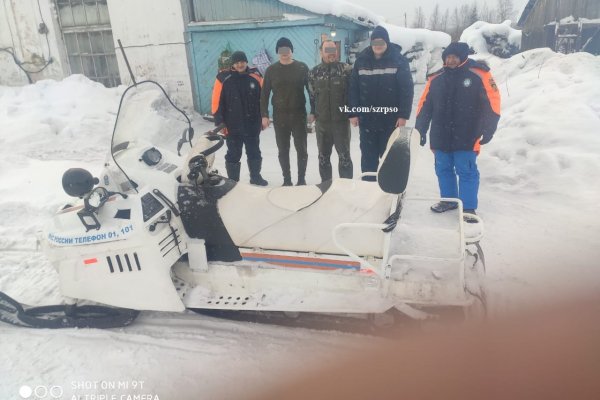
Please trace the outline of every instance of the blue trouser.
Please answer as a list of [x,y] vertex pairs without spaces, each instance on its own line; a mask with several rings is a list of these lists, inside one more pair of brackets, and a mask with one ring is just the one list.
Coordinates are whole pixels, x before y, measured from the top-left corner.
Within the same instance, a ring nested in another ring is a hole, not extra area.
[[477,209],[478,203],[478,195],[479,181],[480,177],[476,162],[477,153],[473,151],[466,151],[444,152],[439,150],[435,150],[435,171],[438,178],[441,197],[450,198],[459,198],[463,203],[463,209]]

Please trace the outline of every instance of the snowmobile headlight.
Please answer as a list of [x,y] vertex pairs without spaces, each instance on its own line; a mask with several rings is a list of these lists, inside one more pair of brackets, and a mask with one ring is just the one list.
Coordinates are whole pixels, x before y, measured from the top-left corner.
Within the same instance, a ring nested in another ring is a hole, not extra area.
[[95,185],[99,183],[99,179],[92,176],[90,172],[81,168],[71,168],[64,173],[62,179],[63,190],[70,196],[81,198],[91,191]]

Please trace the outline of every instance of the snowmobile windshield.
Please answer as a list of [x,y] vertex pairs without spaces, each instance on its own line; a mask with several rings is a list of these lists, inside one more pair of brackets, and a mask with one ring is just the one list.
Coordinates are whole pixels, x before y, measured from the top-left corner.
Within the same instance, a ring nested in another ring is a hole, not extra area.
[[112,173],[120,176],[113,176],[125,190],[124,182],[129,182],[128,172],[131,168],[131,157],[126,155],[132,151],[137,152],[141,149],[152,147],[169,150],[176,153],[178,140],[190,125],[189,119],[185,113],[177,108],[160,85],[152,81],[143,81],[134,86],[130,86],[123,94],[114,128],[111,146],[111,157],[117,168],[112,168]]

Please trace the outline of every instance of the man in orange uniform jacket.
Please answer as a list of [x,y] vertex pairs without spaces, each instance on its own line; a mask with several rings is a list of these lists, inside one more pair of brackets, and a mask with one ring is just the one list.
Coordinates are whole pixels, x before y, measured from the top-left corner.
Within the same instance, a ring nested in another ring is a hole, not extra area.
[[250,173],[250,184],[265,186],[269,183],[261,177],[262,158],[259,146],[259,135],[261,131],[261,124],[260,101],[262,82],[262,78],[257,70],[248,68],[248,62],[245,53],[237,51],[231,55],[232,68],[221,72],[217,76],[213,90],[212,103],[212,111],[216,126],[225,123],[227,133],[226,142],[228,150],[225,156],[227,174],[230,179],[239,181],[240,174],[242,150],[245,144],[248,165]]
[[[490,142],[496,130],[500,116],[500,94],[487,65],[468,58],[469,48],[466,43],[456,42],[449,45],[442,54],[444,62],[444,69],[430,77],[420,100],[417,113],[416,128],[420,133],[422,146],[426,145],[426,134],[430,127],[430,146],[435,155],[435,169],[438,179],[441,197],[446,198],[459,198],[463,203],[464,213],[475,214],[478,204],[479,174],[476,161],[481,146]],[[457,202],[442,201],[431,206],[432,211],[439,213],[458,208]]]

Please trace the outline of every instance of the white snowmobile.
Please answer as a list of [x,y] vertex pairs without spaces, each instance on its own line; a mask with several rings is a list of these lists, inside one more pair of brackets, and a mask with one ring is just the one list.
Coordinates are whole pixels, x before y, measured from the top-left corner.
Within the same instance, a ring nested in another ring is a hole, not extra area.
[[[43,235],[43,249],[59,273],[60,289],[71,305],[27,309],[2,293],[0,297],[0,319],[18,325],[33,327],[111,327],[131,324],[140,310],[183,311],[187,309],[268,312],[280,312],[291,318],[306,313],[331,314],[357,317],[389,315],[394,309],[415,318],[427,317],[429,308],[452,306],[468,309],[485,308],[485,294],[482,284],[485,263],[478,243],[482,235],[483,223],[471,224],[466,235],[461,209],[441,215],[430,213],[426,202],[440,199],[410,199],[405,193],[418,136],[410,127],[394,131],[374,182],[338,178],[318,185],[266,188],[233,181],[218,174],[213,168],[214,152],[223,145],[223,137],[214,131],[197,138],[186,159],[178,154],[184,145],[192,146],[193,130],[187,116],[175,107],[160,85],[148,80],[128,88],[122,97],[112,139],[111,150],[99,179],[80,169],[70,169],[63,175],[63,187],[69,195],[80,198],[57,212]],[[175,137],[184,133],[175,150]],[[82,301],[106,305],[79,305]]]

